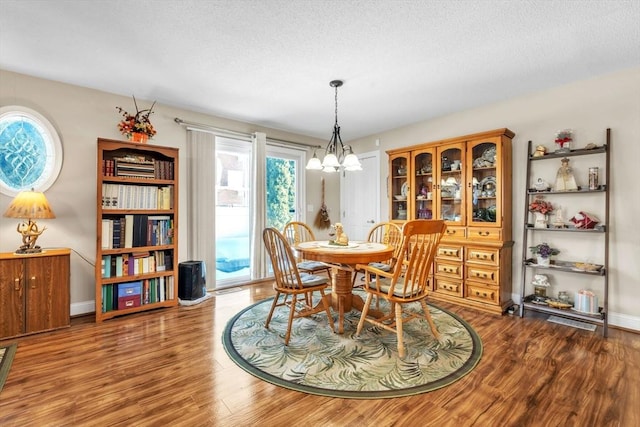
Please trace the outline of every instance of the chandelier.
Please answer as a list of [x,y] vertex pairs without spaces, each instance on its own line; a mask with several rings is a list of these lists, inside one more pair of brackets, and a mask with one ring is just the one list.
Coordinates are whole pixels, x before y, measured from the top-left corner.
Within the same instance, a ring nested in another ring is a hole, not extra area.
[[329,85],[335,89],[335,122],[332,136],[325,150],[325,156],[321,163],[314,149],[314,154],[307,164],[306,169],[311,170],[319,170],[330,173],[337,172],[341,167],[348,171],[355,171],[362,170],[361,164],[358,158],[353,152],[351,146],[343,144],[340,134],[340,128],[338,124],[338,105],[337,107],[338,97],[337,92],[339,87],[344,83],[340,80],[332,80]]

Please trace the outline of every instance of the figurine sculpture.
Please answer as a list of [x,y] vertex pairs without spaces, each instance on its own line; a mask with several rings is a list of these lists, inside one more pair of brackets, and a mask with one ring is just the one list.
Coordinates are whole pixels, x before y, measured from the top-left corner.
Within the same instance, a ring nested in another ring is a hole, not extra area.
[[554,228],[567,228],[565,224],[565,221],[563,216],[563,212],[562,208],[558,207],[556,211],[555,221],[554,219],[553,224]]
[[575,180],[572,169],[569,165],[569,159],[565,157],[566,158],[561,159],[561,166],[558,170],[556,177],[555,187],[554,190],[557,191],[574,191],[579,190]]
[[542,145],[538,145],[536,148],[534,154],[533,152],[533,157],[541,157],[545,155],[547,150],[545,146]]
[[331,243],[342,246],[348,246],[349,242],[348,236],[344,233],[343,227],[341,223],[336,223],[334,227],[335,229],[335,237],[333,241]]

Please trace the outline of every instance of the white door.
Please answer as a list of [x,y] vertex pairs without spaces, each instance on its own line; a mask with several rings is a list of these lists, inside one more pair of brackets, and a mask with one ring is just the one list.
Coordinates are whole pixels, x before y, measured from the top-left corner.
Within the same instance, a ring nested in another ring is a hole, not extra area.
[[351,241],[361,241],[365,240],[370,229],[374,224],[380,221],[380,170],[379,151],[357,155],[362,165],[363,171],[343,172],[341,176],[341,212],[340,219],[346,233]]

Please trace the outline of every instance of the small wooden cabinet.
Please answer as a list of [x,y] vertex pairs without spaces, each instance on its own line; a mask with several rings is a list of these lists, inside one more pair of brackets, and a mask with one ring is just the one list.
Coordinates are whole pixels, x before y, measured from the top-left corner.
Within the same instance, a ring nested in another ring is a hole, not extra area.
[[505,128],[387,151],[389,157],[390,177],[389,190],[390,208],[389,219],[400,222],[416,219],[441,219],[447,222],[447,231],[435,260],[431,286],[433,299],[440,299],[494,313],[503,313],[512,304],[511,291],[512,212],[511,208],[512,174],[511,168],[513,132]]
[[38,254],[21,255],[10,253],[0,253],[0,339],[14,337],[66,327],[70,326],[70,249],[50,249]]

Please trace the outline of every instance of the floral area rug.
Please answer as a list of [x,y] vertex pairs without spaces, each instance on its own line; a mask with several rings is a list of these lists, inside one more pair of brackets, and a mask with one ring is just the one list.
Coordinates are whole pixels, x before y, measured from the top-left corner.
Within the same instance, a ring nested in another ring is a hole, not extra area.
[[[478,363],[482,354],[482,341],[470,325],[455,314],[431,304],[430,311],[441,335],[440,341],[434,338],[426,321],[415,319],[403,325],[406,354],[404,359],[398,358],[396,334],[366,323],[359,337],[355,335],[360,312],[353,310],[345,315],[345,334],[333,333],[328,325],[326,314],[322,313],[308,318],[294,319],[289,346],[284,345],[289,308],[277,307],[268,330],[263,327],[273,299],[268,299],[247,307],[233,317],[226,326],[222,338],[223,345],[230,358],[245,371],[267,382],[297,391],[324,396],[361,399],[372,399],[408,396],[432,391],[449,385],[471,372]],[[420,303],[413,303],[410,309],[419,311]],[[389,307],[381,300],[381,309],[386,311]],[[334,322],[338,318],[334,312]]]
[[9,372],[15,353],[17,349],[17,344],[13,344],[6,346],[0,346],[0,393],[8,376]]

